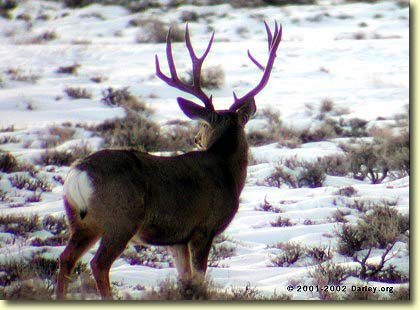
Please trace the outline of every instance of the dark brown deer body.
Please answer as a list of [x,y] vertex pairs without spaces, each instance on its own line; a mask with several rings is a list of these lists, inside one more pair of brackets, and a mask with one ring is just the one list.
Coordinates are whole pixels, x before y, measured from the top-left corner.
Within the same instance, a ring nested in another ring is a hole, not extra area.
[[[161,73],[157,58],[156,65],[158,76],[170,85],[197,96],[204,103],[205,108],[183,98],[178,98],[178,105],[189,118],[200,119],[204,122],[195,141],[204,149],[172,157],[159,157],[132,150],[102,150],[89,156],[71,168],[64,186],[64,201],[72,233],[70,241],[60,257],[60,269],[56,288],[57,298],[64,298],[68,278],[77,261],[96,241],[101,240],[97,253],[91,263],[92,271],[103,299],[112,298],[109,283],[109,269],[130,241],[144,244],[169,246],[174,256],[177,269],[181,281],[190,281],[194,275],[204,280],[209,252],[214,237],[225,229],[233,218],[239,207],[239,196],[245,184],[248,150],[244,127],[248,120],[256,112],[254,97],[265,85],[270,73],[281,36],[276,24],[274,39],[266,24],[269,41],[269,61],[260,84],[248,94],[240,99],[235,97],[235,102],[229,110],[215,111],[211,101],[200,89],[199,78],[202,63],[210,48],[211,41],[202,58],[197,58],[192,50],[187,27],[186,36],[187,46],[193,61],[194,85],[183,84],[178,80],[172,58],[170,40],[167,45],[167,55],[171,74],[170,78]],[[250,56],[254,63],[264,68]]]

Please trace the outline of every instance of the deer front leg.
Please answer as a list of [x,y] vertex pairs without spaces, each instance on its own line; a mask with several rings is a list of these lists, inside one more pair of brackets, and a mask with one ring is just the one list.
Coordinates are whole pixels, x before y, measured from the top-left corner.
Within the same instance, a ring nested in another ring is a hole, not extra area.
[[192,258],[193,275],[194,279],[199,283],[204,283],[206,270],[207,270],[207,266],[208,258],[212,244],[213,238],[205,235],[198,234],[193,237],[190,241],[189,245]]

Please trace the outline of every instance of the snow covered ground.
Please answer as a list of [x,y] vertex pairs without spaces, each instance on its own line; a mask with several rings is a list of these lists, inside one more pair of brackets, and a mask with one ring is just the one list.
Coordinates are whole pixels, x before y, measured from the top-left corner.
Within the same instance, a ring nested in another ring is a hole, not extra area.
[[[258,59],[264,59],[266,52],[266,38],[262,21],[278,20],[283,26],[283,38],[269,84],[256,99],[259,111],[268,108],[280,114],[284,126],[297,129],[314,129],[320,122],[311,111],[317,110],[325,98],[333,101],[335,110],[347,111],[339,116],[344,120],[359,118],[368,121],[367,127],[383,127],[392,122],[395,115],[405,113],[409,100],[409,8],[396,1],[381,1],[374,3],[321,0],[317,5],[245,8],[232,9],[230,5],[202,6],[185,5],[170,9],[157,8],[134,14],[119,6],[104,6],[97,4],[75,9],[67,8],[56,2],[40,1],[22,1],[11,13],[11,19],[0,18],[0,150],[9,152],[21,162],[36,163],[45,148],[43,141],[48,135],[48,128],[66,123],[76,131],[71,140],[56,145],[57,149],[64,150],[77,145],[88,145],[92,150],[100,149],[102,140],[76,124],[95,125],[111,118],[125,116],[123,108],[106,106],[101,100],[105,88],[127,88],[154,110],[153,119],[165,129],[170,121],[187,119],[178,108],[175,98],[180,94],[154,76],[154,58],[156,53],[162,58],[165,52],[165,43],[138,43],[138,38],[146,35],[142,26],[129,26],[130,20],[153,18],[182,25],[182,12],[197,12],[198,20],[189,23],[194,46],[200,51],[204,48],[212,30],[215,30],[215,41],[204,66],[220,65],[225,73],[225,84],[212,92],[216,109],[227,108],[232,102],[232,89],[240,95],[246,92],[259,80],[260,74],[247,57],[246,52],[249,48]],[[314,161],[322,157],[344,154],[339,144],[349,139],[337,138],[326,141],[305,143],[292,149],[275,143],[251,147],[253,161],[248,170],[247,182],[242,194],[240,210],[224,234],[229,240],[222,242],[235,249],[233,256],[220,260],[219,265],[209,268],[208,276],[221,287],[244,287],[249,284],[268,296],[274,292],[290,295],[292,299],[320,299],[317,292],[287,290],[288,285],[310,285],[315,283],[312,274],[315,264],[305,257],[287,266],[273,266],[271,258],[283,250],[272,247],[279,243],[296,243],[307,249],[312,247],[329,248],[334,252],[331,262],[347,267],[357,267],[359,263],[337,252],[338,244],[337,232],[342,224],[336,221],[336,210],[345,211],[347,220],[354,224],[361,215],[348,207],[355,199],[374,202],[393,201],[393,206],[401,215],[409,215],[409,177],[387,178],[380,184],[357,180],[349,176],[327,176],[322,187],[310,188],[268,187],[265,181],[274,171],[278,163],[295,156],[297,160]],[[60,216],[64,214],[62,202],[62,181],[69,167],[61,166],[37,166],[40,176],[51,183],[51,191],[42,193],[38,202],[29,202],[30,190],[19,190],[8,180],[21,172],[8,173],[0,172],[0,190],[8,197],[0,201],[0,216],[19,215]],[[175,277],[176,269],[131,265],[122,257],[114,263],[110,276],[120,294],[127,293],[137,299],[144,291],[135,289],[139,285],[147,287],[155,286],[168,276]],[[31,253],[40,249],[30,245],[30,239],[16,240],[13,235],[0,231],[0,261]],[[408,276],[409,266],[409,252],[406,240],[396,242],[389,255],[393,257],[387,262]],[[183,43],[173,43],[173,51],[179,72],[186,71],[190,64]],[[353,276],[344,280],[343,285],[358,283],[378,287],[406,287],[408,282],[394,284],[361,280]],[[85,88],[91,94],[90,98],[74,99],[64,93],[67,87]],[[78,64],[77,74],[59,74],[57,68]],[[352,185],[356,193],[353,197],[339,196],[338,190]],[[62,250],[63,246],[45,246],[44,250],[56,258]],[[379,262],[384,249],[373,249],[368,262]],[[276,227],[270,224],[280,216],[290,220],[291,225]],[[249,122],[248,132],[265,125],[257,118]],[[279,212],[262,211],[260,207],[266,201]],[[88,263],[94,253],[93,249],[82,259]],[[390,298],[389,293],[380,292],[380,298]],[[101,77],[102,83],[93,82],[92,77]]]

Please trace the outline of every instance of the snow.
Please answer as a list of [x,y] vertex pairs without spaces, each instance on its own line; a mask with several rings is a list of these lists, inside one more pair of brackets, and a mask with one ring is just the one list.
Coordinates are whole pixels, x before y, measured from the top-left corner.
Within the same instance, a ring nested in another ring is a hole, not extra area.
[[[387,119],[404,112],[409,102],[409,9],[397,6],[394,1],[343,4],[333,0],[324,0],[319,5],[230,9],[229,5],[199,7],[188,5],[166,11],[158,8],[134,14],[121,7],[95,4],[79,9],[63,8],[58,2],[36,1],[22,1],[13,12],[13,17],[25,12],[33,18],[44,12],[51,17],[47,20],[33,20],[30,30],[22,20],[0,18],[0,128],[14,127],[14,132],[1,132],[0,137],[13,136],[20,142],[0,144],[0,149],[10,152],[21,161],[34,162],[43,151],[40,138],[48,127],[64,123],[94,125],[108,119],[124,116],[124,109],[106,106],[101,102],[102,92],[106,87],[128,87],[132,94],[141,98],[155,112],[152,117],[163,126],[170,120],[187,120],[174,100],[181,93],[167,86],[155,76],[154,58],[156,54],[163,60],[166,46],[162,43],[135,43],[140,28],[126,26],[132,18],[153,18],[179,23],[181,11],[188,10],[209,16],[189,24],[194,46],[200,55],[210,38],[209,26],[216,31],[215,42],[204,66],[221,65],[227,77],[224,86],[212,92],[216,109],[226,109],[233,102],[232,89],[240,96],[248,91],[260,79],[260,73],[245,56],[248,48],[257,59],[266,59],[266,39],[262,20],[278,20],[283,26],[283,38],[278,51],[278,57],[268,85],[256,99],[259,111],[268,108],[280,113],[284,125],[299,129],[310,128],[318,123],[310,106],[315,110],[325,97],[332,99],[335,107],[348,109],[348,114],[338,115],[344,119],[361,118],[378,125],[378,116]],[[356,189],[358,198],[373,201],[396,200],[395,208],[403,214],[409,214],[409,176],[374,185],[348,177],[328,176],[321,188],[277,188],[264,185],[264,181],[274,170],[276,165],[287,159],[295,158],[301,161],[313,161],[327,156],[344,154],[339,145],[345,138],[303,144],[296,148],[281,147],[276,143],[250,148],[255,163],[248,168],[247,182],[242,194],[240,208],[233,221],[224,233],[232,239],[236,249],[236,256],[222,260],[222,268],[210,267],[207,276],[223,287],[253,285],[266,294],[273,292],[291,294],[294,299],[318,299],[312,293],[287,292],[286,287],[292,280],[310,283],[307,266],[297,264],[286,267],[270,267],[271,245],[282,242],[294,242],[309,247],[316,246],[337,247],[335,233],[340,224],[332,220],[335,212],[346,205],[335,193],[342,187],[352,186]],[[143,266],[132,266],[122,259],[118,259],[110,271],[111,282],[121,282],[120,290],[136,296],[135,285],[154,286],[164,279],[177,276],[174,268],[157,269]],[[21,197],[22,206],[11,208],[8,203],[0,201],[0,215],[16,214],[48,216],[64,215],[61,183],[53,182],[52,192],[42,194],[41,202],[27,203]],[[75,138],[57,146],[56,150],[68,150],[75,146],[87,145],[94,151],[101,147],[101,138],[91,136],[82,129],[78,129]],[[0,233],[0,261],[11,255],[28,255],[35,247],[9,244],[13,238],[9,233]],[[179,72],[185,72],[190,66],[184,43],[173,43],[174,58]],[[409,271],[409,251],[402,246],[397,255],[389,261],[405,272]],[[64,90],[68,86],[87,88],[92,94],[92,99],[72,99],[65,95]],[[34,83],[10,79],[6,71],[13,68],[25,75],[38,77]],[[57,38],[48,42],[31,44],[33,38],[46,31],[55,31]],[[57,74],[58,66],[80,65],[76,75]],[[257,211],[265,199],[279,209],[280,213]],[[289,219],[295,225],[287,227],[273,227],[270,223],[280,217]],[[0,190],[13,192],[6,174],[0,173]],[[60,167],[48,174],[49,179],[55,173],[65,177],[68,168]],[[333,260],[343,265],[355,263],[338,254]],[[265,124],[256,119],[248,125],[254,130],[264,128]],[[103,83],[94,83],[89,79],[94,76],[105,77]],[[63,247],[49,249],[55,258],[59,255]],[[372,253],[371,261],[380,259],[382,252]],[[366,36],[361,40],[354,39],[357,32]],[[92,250],[82,259],[87,262],[92,256]],[[356,283],[357,279],[348,278],[347,283]],[[247,30],[242,35],[238,30],[239,26]],[[304,225],[305,220],[313,221],[313,225]],[[380,286],[385,283],[369,283]],[[359,26],[363,21],[367,27]]]

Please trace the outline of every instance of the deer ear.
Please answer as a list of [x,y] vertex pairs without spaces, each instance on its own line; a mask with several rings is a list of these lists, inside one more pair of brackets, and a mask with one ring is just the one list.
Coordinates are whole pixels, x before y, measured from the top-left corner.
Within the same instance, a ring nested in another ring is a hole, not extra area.
[[209,122],[211,119],[211,114],[214,112],[206,108],[200,106],[193,102],[183,98],[179,97],[178,96],[177,101],[181,109],[186,116],[192,119],[200,119]]
[[241,106],[237,111],[239,118],[244,126],[249,120],[256,112],[256,106],[254,98],[250,98],[247,103]]

